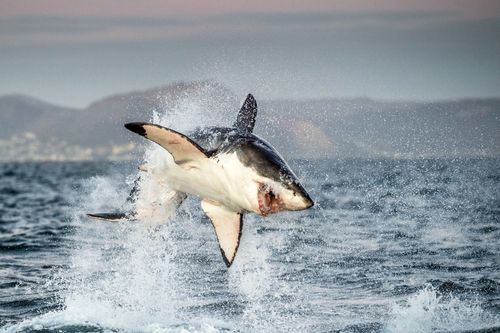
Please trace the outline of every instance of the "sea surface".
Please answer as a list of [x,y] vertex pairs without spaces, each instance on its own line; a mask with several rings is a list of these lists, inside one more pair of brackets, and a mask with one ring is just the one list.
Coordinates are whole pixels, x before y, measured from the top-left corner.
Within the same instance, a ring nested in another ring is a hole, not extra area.
[[221,257],[212,227],[202,212],[197,199],[191,198],[184,202],[176,216],[165,224],[152,226],[141,223],[110,223],[88,219],[84,213],[112,210],[124,203],[136,172],[136,162],[0,163],[0,332],[357,332],[500,332],[500,159],[473,159],[365,160],[346,160],[292,161],[292,165],[317,203],[313,209],[301,212],[276,214],[266,218],[247,214],[239,250],[233,266],[227,270]]

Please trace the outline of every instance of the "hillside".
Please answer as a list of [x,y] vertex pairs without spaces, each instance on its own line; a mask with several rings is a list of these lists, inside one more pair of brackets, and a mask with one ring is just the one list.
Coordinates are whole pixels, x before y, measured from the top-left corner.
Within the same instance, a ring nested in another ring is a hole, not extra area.
[[[256,96],[259,105],[256,132],[271,142],[281,151],[288,156],[311,158],[350,157],[393,157],[398,158],[484,156],[500,156],[500,99],[474,99],[426,103],[377,101],[368,99],[332,99],[301,101],[286,100],[264,101]],[[194,82],[173,84],[153,89],[114,95],[95,102],[83,109],[64,108],[22,95],[0,96],[0,122],[3,126],[0,132],[0,160],[71,160],[104,158],[119,159],[138,156],[144,141],[123,129],[123,124],[130,121],[152,121],[154,112],[166,118],[170,126],[182,131],[188,131],[196,126],[211,125],[231,125],[244,96],[236,96],[227,88],[212,82]]]

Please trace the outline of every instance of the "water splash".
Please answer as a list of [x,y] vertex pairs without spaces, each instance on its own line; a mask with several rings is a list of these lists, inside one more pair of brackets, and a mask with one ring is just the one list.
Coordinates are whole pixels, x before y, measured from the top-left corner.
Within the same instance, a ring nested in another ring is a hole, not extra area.
[[[191,267],[184,267],[179,257],[192,251],[190,242],[182,242],[182,228],[196,229],[194,220],[199,216],[187,214],[173,219],[177,205],[164,205],[173,192],[163,178],[161,171],[172,157],[162,148],[145,140],[146,149],[142,160],[149,172],[135,171],[125,179],[114,176],[96,177],[83,181],[80,192],[73,195],[79,199],[74,201],[73,223],[77,228],[72,238],[73,243],[68,267],[59,271],[50,283],[59,286],[60,310],[51,312],[7,328],[7,332],[29,331],[43,329],[56,331],[62,327],[80,326],[74,330],[97,331],[121,330],[139,332],[217,332],[227,326],[224,322],[211,318],[186,318],[181,310],[191,305],[184,276],[192,274]],[[176,104],[172,105],[165,101],[162,110],[152,110],[151,119],[143,119],[165,126],[172,126],[181,131],[191,130],[205,123],[213,123],[226,118],[232,96],[213,96],[221,91],[207,82],[194,92],[180,94],[176,99]],[[117,210],[136,210],[141,218],[138,222],[108,223],[87,220],[81,212],[104,212]],[[136,181],[140,189],[134,203],[123,204],[130,188]],[[191,206],[199,203],[187,202]],[[214,99],[220,102],[214,105]]]
[[[308,298],[298,285],[293,285],[279,278],[287,270],[273,259],[273,253],[285,247],[285,235],[258,233],[258,227],[259,221],[254,216],[247,216],[245,222],[247,226],[243,235],[237,259],[229,272],[229,285],[236,290],[241,302],[246,305],[238,323],[238,330],[244,332],[300,332],[308,330],[301,316],[296,313],[297,310],[306,310],[308,306]],[[274,222],[284,224],[283,216],[281,222]]]
[[[140,190],[136,199],[136,209],[140,212],[148,212],[149,215],[143,214],[139,225],[108,225],[98,224],[93,227],[99,229],[100,247],[95,248],[95,241],[74,256],[71,271],[76,273],[70,278],[68,293],[64,303],[66,313],[81,312],[82,307],[88,310],[82,315],[92,322],[96,322],[105,327],[139,330],[154,322],[163,327],[170,327],[184,323],[179,317],[178,310],[187,305],[184,296],[181,278],[187,269],[178,264],[176,257],[178,252],[185,252],[174,233],[176,228],[180,228],[193,221],[185,221],[194,217],[187,215],[172,221],[177,205],[165,205],[169,197],[175,194],[164,180],[161,172],[172,157],[162,148],[155,144],[146,142],[147,146],[143,159],[148,172],[139,172],[129,178],[129,182],[137,177]],[[217,117],[204,116],[209,110],[211,115],[225,114],[227,105],[220,103],[216,109],[211,103],[215,98],[220,100],[223,96],[214,97],[217,87],[207,84],[194,93],[177,95],[177,102],[172,105],[165,101],[163,110],[154,112],[150,120],[154,123],[186,131],[201,125],[209,119],[217,119]],[[170,220],[170,223],[153,227],[145,227],[141,224],[155,224],[164,223]]]
[[473,331],[483,329],[500,328],[500,317],[494,315],[483,310],[479,302],[471,300],[463,300],[450,294],[446,295],[440,294],[436,288],[429,284],[423,289],[414,295],[410,297],[404,305],[394,305],[390,319],[386,326],[386,333],[394,333],[401,332],[414,333],[441,332],[450,332]]
[[[185,91],[174,97],[170,96],[157,96],[160,108],[152,111],[150,122],[174,129],[178,131],[186,133],[202,126],[230,126],[229,119],[236,118],[235,98],[222,90],[220,86],[212,82],[204,82],[194,91]],[[178,205],[182,198],[171,199],[177,195],[167,184],[163,172],[168,164],[172,162],[172,156],[161,147],[151,142],[145,142],[147,148],[144,154],[142,168],[148,172],[140,172],[132,177],[130,182],[135,182],[135,178],[140,189],[137,195],[134,210],[140,219],[153,224],[160,224],[172,218]]]

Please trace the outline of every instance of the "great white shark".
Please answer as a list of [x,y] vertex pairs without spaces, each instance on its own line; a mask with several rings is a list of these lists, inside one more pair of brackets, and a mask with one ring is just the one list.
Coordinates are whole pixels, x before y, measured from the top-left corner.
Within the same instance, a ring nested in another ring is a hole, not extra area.
[[[315,204],[284,159],[270,144],[253,133],[257,112],[257,104],[253,96],[249,94],[243,104],[232,127],[212,127],[199,129],[187,136],[172,129],[149,123],[137,122],[124,124],[126,128],[158,144],[170,153],[173,158],[162,171],[161,175],[175,192],[170,199],[178,207],[188,194],[200,197],[202,208],[213,224],[224,261],[229,268],[234,260],[240,242],[244,213],[254,213],[264,217],[281,211],[300,211],[311,207]],[[135,213],[115,214],[87,214],[95,218],[110,220],[133,219]]]

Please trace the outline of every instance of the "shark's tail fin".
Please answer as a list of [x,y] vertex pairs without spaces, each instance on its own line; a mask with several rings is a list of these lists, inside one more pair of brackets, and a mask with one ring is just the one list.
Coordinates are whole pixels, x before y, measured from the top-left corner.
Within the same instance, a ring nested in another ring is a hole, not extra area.
[[118,222],[131,219],[131,215],[124,213],[88,213],[87,216],[98,219],[113,222]]
[[141,198],[141,177],[139,176],[135,181],[130,193],[121,209],[118,209],[118,212],[110,213],[88,213],[87,216],[97,219],[113,222],[117,222],[139,220],[154,224],[161,224],[166,222],[174,215],[176,210],[182,203],[186,197],[185,193],[169,190],[162,192],[161,200],[157,201],[152,201]]
[[[101,213],[87,213],[86,215],[93,218],[113,222],[118,222],[130,220],[134,219],[135,215],[137,215],[135,211],[127,211],[129,212]],[[125,205],[129,205],[135,202],[140,189],[140,177],[137,177],[131,190],[126,200]],[[127,209],[122,209],[125,210]]]

